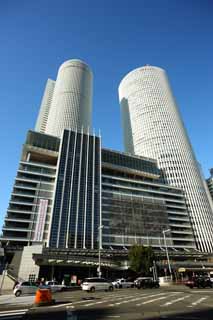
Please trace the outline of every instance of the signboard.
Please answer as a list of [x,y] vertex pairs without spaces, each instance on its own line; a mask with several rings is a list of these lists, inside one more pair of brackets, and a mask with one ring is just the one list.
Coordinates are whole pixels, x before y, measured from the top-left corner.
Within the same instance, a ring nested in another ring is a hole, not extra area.
[[73,284],[77,284],[77,276],[76,275],[72,275],[71,278],[71,283]]
[[179,272],[185,272],[186,270],[186,269],[182,267],[183,268],[179,268],[178,271]]
[[44,199],[40,199],[39,208],[38,213],[37,220],[34,237],[33,241],[42,242],[43,238],[43,235],[45,223],[47,211],[48,204],[48,200]]

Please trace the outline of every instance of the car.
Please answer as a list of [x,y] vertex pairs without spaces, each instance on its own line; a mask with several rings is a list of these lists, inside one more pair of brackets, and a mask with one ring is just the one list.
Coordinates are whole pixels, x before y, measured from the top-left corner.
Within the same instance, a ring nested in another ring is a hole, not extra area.
[[57,281],[46,281],[45,284],[50,287],[51,291],[54,292],[58,292],[58,291],[60,292],[65,290],[66,288],[66,286],[58,283]]
[[199,288],[204,288],[208,287],[212,288],[213,286],[213,284],[210,278],[208,277],[194,277],[185,282],[185,285],[192,289],[192,288],[196,287]]
[[84,279],[81,285],[82,290],[89,292],[94,292],[98,290],[113,291],[113,286],[112,282],[107,280],[108,279],[102,278],[92,277],[94,278],[88,278]]
[[160,286],[159,281],[157,280],[155,280],[151,278],[146,278],[148,279],[141,279],[137,281],[136,287],[139,289],[144,288],[142,289],[151,288],[159,288]]
[[120,278],[122,279],[118,279],[112,282],[113,286],[116,288],[130,288],[134,287],[134,282],[130,281],[126,280],[128,279]]
[[134,286],[137,287],[137,283],[142,280],[147,279],[152,279],[152,277],[139,277],[135,279],[134,282]]
[[27,281],[23,281],[23,282],[18,283],[15,287],[13,291],[14,295],[17,297],[18,297],[24,294],[35,294],[38,289],[41,288],[46,288],[50,289],[50,287],[46,285],[39,285],[38,283],[34,282]]

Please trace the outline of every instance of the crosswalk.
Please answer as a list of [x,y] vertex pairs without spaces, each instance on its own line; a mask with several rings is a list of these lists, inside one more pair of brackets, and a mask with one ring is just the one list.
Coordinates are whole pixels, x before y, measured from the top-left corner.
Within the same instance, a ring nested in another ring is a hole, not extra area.
[[[89,309],[107,308],[114,315],[118,310],[118,308],[128,310],[133,310],[130,312],[141,313],[141,309],[144,313],[145,311],[150,312],[158,310],[158,312],[165,312],[184,309],[189,310],[206,308],[206,306],[213,308],[213,292],[207,294],[206,292],[196,294],[195,290],[190,292],[182,291],[150,290],[134,290],[127,292],[123,290],[121,291],[116,291],[112,293],[97,293],[89,295],[84,295],[76,294],[76,296],[71,295],[74,298],[72,302],[63,302],[45,308],[58,310],[57,309],[65,310],[67,317],[66,319],[75,319],[76,313],[79,309],[87,311]],[[29,309],[23,309],[16,310],[0,311],[0,320],[19,320],[23,319],[25,314],[29,314]]]
[[120,306],[127,305],[134,306],[136,309],[142,306],[151,306],[152,304],[162,309],[165,308],[167,309],[181,303],[185,306],[183,307],[195,308],[207,302],[213,306],[212,297],[211,295],[200,296],[198,297],[192,294],[187,294],[183,292],[179,291],[173,292],[166,292],[146,293],[142,291],[138,292],[135,292],[131,294],[112,294],[108,296],[96,297],[89,299],[85,300],[73,301],[72,303],[68,303],[63,305],[70,309],[86,308],[99,307],[115,308]]

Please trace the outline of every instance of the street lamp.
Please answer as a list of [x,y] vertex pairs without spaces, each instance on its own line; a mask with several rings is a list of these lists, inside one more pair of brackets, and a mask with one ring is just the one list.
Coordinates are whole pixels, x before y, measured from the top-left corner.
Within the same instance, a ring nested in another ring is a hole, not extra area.
[[164,239],[164,244],[166,252],[167,259],[169,271],[169,272],[172,279],[172,274],[170,262],[168,250],[166,242],[166,235],[165,235],[166,233],[172,231],[169,229],[165,230],[162,231]]
[[101,239],[102,241],[102,230],[104,226],[102,225],[101,225],[98,227],[99,231],[99,246],[98,259],[99,257],[98,261],[99,259],[98,266],[98,276],[100,279],[101,275],[101,255],[102,243]]

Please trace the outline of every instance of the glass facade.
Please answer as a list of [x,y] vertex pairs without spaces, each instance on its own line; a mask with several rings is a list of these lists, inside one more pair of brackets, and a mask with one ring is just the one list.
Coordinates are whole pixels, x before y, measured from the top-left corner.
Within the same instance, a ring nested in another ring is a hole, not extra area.
[[100,221],[100,138],[83,133],[65,130],[62,138],[57,177],[53,211],[52,216],[52,224],[50,236],[49,246],[59,248],[86,248],[90,249],[97,248],[98,242],[98,228]]
[[140,171],[160,176],[160,171],[157,166],[157,164],[155,160],[142,157],[138,156],[133,156],[126,153],[118,152],[111,150],[106,149],[102,149],[102,162],[111,163],[109,164],[114,165],[126,168]]
[[135,244],[139,244],[150,245],[154,247],[159,247],[164,246],[163,230],[170,229],[170,233],[167,233],[167,245],[173,248],[195,248],[194,239],[186,207],[184,195],[181,189],[162,183],[159,170],[155,161],[151,159],[133,156],[116,151],[102,149],[102,216],[103,232],[102,243],[104,248],[117,248],[121,249]]

